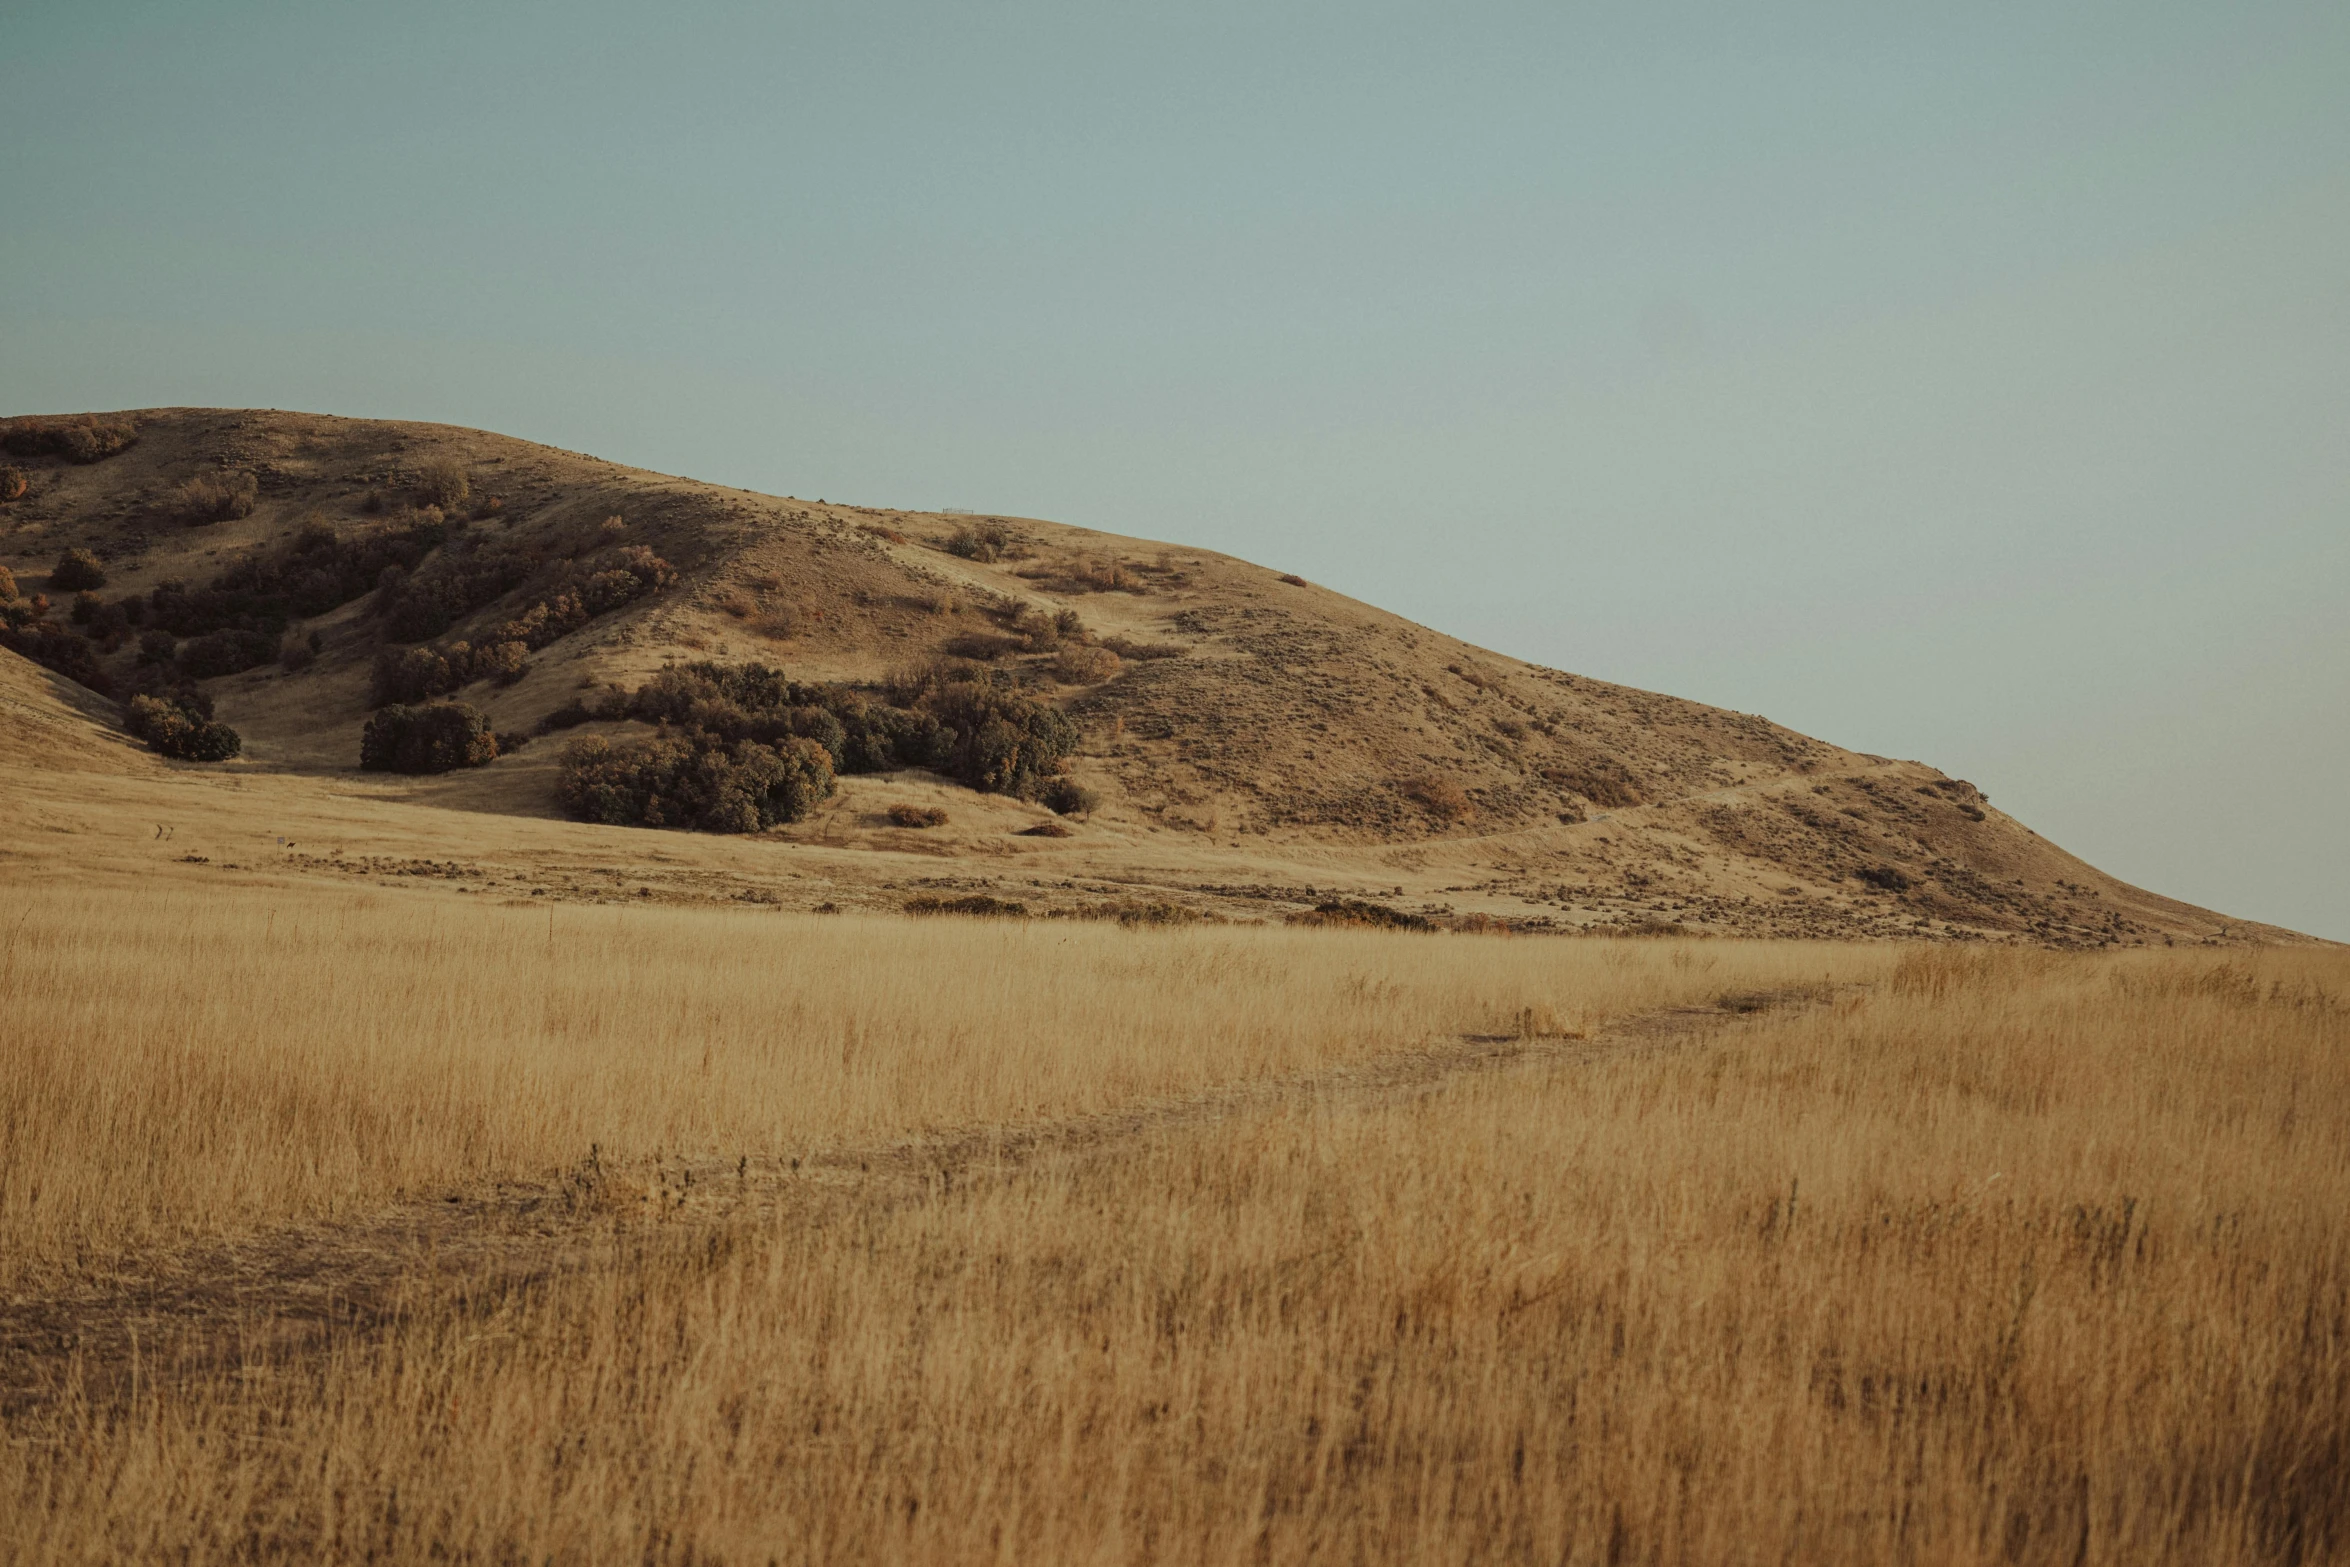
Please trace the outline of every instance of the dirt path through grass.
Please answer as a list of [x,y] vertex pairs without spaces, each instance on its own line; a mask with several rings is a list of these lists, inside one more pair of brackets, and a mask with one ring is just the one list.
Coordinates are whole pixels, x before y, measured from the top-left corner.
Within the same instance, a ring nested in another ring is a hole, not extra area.
[[1824,1002],[1826,986],[1728,995],[1714,1005],[1675,1007],[1630,1015],[1589,1035],[1474,1035],[1321,1073],[1239,1085],[1107,1112],[793,1156],[674,1157],[622,1168],[607,1167],[598,1150],[553,1180],[507,1183],[406,1201],[362,1220],[286,1226],[241,1238],[195,1244],[86,1275],[79,1289],[0,1300],[0,1419],[16,1419],[61,1403],[111,1403],[163,1383],[316,1353],[338,1341],[384,1329],[429,1301],[489,1306],[513,1291],[624,1257],[628,1237],[677,1237],[766,1222],[816,1189],[867,1202],[917,1202],[974,1181],[1013,1176],[1047,1159],[1084,1158],[1150,1134],[1308,1102],[1347,1110],[1412,1098],[1464,1076],[1537,1063],[1577,1063],[1687,1047],[1750,1013]]

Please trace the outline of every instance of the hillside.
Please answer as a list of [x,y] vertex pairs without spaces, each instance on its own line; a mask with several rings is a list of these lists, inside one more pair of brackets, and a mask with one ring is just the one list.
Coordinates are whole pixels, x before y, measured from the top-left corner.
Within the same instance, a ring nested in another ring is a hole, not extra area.
[[[1232,917],[1278,917],[1346,897],[1425,917],[1554,929],[1677,929],[1724,934],[2023,938],[2065,946],[2288,938],[2125,885],[2076,860],[1932,766],[1859,754],[1744,715],[1520,663],[1247,561],[1035,519],[889,511],[727,489],[472,430],[275,412],[166,409],[107,416],[89,427],[20,418],[0,433],[25,492],[0,507],[0,563],[50,608],[17,645],[119,697],[168,677],[200,690],[243,739],[243,755],[217,764],[170,763],[100,731],[116,711],[11,656],[1,659],[10,797],[128,854],[106,822],[155,816],[156,844],[215,830],[270,838],[275,874],[355,874],[458,857],[484,888],[893,907],[915,892],[987,891],[1042,907],[1146,900]],[[556,782],[567,743],[654,733],[607,705],[675,662],[776,665],[795,679],[884,696],[961,669],[1075,722],[1067,774],[1099,800],[1065,824],[1037,803],[908,766],[850,775],[808,816],[751,838],[564,822]],[[379,655],[410,646],[439,651],[459,699],[487,713],[505,752],[484,766],[418,778],[356,771]],[[90,550],[106,580],[81,606],[50,574],[66,549]],[[893,825],[893,804],[945,811],[943,826]]]

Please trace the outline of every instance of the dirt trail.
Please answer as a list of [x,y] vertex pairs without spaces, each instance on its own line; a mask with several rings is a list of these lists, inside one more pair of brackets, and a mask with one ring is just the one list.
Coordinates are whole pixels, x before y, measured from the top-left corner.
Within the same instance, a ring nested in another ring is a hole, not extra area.
[[377,1333],[432,1299],[487,1300],[617,1259],[627,1236],[692,1233],[761,1222],[821,1191],[873,1202],[923,1201],[973,1181],[1015,1174],[1054,1159],[1084,1158],[1140,1137],[1302,1103],[1357,1107],[1409,1100],[1465,1076],[1536,1064],[1591,1062],[1686,1046],[1753,1012],[1822,1002],[1827,992],[1811,987],[1629,1015],[1587,1037],[1472,1035],[1315,1074],[1240,1085],[1065,1119],[1006,1125],[796,1157],[665,1159],[646,1167],[608,1168],[597,1153],[550,1181],[502,1183],[434,1200],[409,1200],[361,1220],[288,1226],[240,1238],[189,1245],[87,1276],[76,1290],[0,1300],[0,1421],[66,1401],[106,1403],[144,1386],[262,1360],[282,1363],[356,1334]]

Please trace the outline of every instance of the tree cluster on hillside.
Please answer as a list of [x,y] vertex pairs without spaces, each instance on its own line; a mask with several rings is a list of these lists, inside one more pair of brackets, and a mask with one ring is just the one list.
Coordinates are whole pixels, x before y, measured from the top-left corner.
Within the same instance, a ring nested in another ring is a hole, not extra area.
[[709,661],[665,669],[623,702],[609,705],[599,716],[634,718],[661,726],[655,739],[617,743],[597,737],[575,741],[564,753],[563,802],[574,815],[601,821],[747,831],[793,820],[832,792],[833,775],[917,767],[943,772],[976,789],[1031,799],[1074,799],[1058,769],[1077,743],[1077,728],[1065,714],[1026,695],[995,670],[948,661],[903,675],[882,698],[846,685],[795,682],[763,663],[727,667]]
[[417,706],[395,705],[383,707],[370,718],[362,732],[360,765],[363,770],[432,775],[487,763],[498,755],[499,745],[486,717],[479,710],[461,703],[435,703]]

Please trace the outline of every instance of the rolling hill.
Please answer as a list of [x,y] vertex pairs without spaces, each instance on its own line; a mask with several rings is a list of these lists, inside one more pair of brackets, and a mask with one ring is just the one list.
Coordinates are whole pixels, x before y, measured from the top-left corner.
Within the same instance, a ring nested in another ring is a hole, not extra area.
[[[0,507],[0,552],[21,597],[0,680],[0,734],[18,831],[12,856],[63,875],[154,861],[251,875],[444,876],[513,896],[741,898],[787,906],[897,906],[911,897],[982,893],[1035,907],[1276,918],[1346,903],[1335,915],[1530,929],[2023,940],[2064,946],[2299,939],[2139,890],[2086,866],[1935,767],[1857,753],[1742,714],[1542,668],[1475,647],[1273,569],[1203,550],[1034,519],[886,510],[732,490],[464,428],[265,411],[161,409],[7,422],[0,442],[24,492]],[[845,702],[885,704],[967,678],[1070,721],[1073,816],[921,766],[852,772],[808,815],[750,837],[566,821],[557,790],[567,744],[653,735],[624,698],[668,666],[768,664]],[[423,697],[450,696],[485,713],[502,752],[486,765],[418,778],[357,770],[364,725],[403,656]],[[168,762],[118,734],[115,699],[176,684],[203,694],[244,743],[225,763]],[[89,551],[105,581],[82,597],[52,577],[65,551]]]

